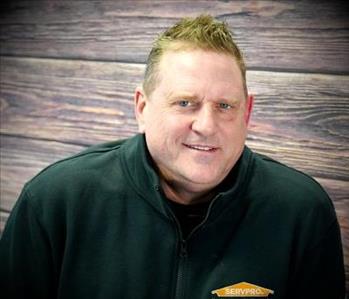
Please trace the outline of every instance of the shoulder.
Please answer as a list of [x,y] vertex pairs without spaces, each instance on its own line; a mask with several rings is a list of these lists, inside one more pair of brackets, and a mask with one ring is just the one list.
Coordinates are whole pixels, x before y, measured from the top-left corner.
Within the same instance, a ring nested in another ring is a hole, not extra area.
[[251,174],[251,178],[248,189],[249,191],[250,207],[256,215],[262,215],[267,217],[269,223],[273,223],[277,229],[286,232],[296,240],[308,248],[312,248],[318,244],[329,234],[333,234],[338,233],[332,229],[337,227],[337,222],[336,213],[332,201],[326,192],[318,182],[310,176],[298,170],[263,155],[254,154],[254,170]]
[[266,183],[266,186],[273,189],[273,190],[278,189],[287,193],[287,194],[310,195],[318,195],[327,196],[324,190],[318,182],[313,178],[309,175],[292,167],[288,166],[269,157],[264,155],[259,154],[255,154],[255,175],[257,180],[261,183]]
[[54,234],[56,228],[62,228],[77,222],[87,222],[95,217],[103,214],[95,211],[120,211],[122,206],[131,190],[130,185],[121,162],[121,156],[133,144],[132,138],[96,145],[91,147],[73,156],[58,161],[47,167],[26,183],[17,201],[13,210],[13,219],[19,219],[20,214],[29,216]]
[[63,177],[70,174],[85,172],[92,171],[96,172],[103,171],[104,167],[110,164],[111,161],[116,161],[119,148],[120,148],[124,141],[125,140],[120,140],[101,144],[92,146],[81,152],[77,154],[70,157],[65,158],[54,163],[45,168],[29,182],[33,184],[39,181],[43,178],[49,178],[60,174]]
[[287,213],[296,213],[304,217],[314,215],[326,217],[333,220],[335,217],[334,207],[328,195],[321,185],[312,177],[294,168],[290,167],[271,158],[260,154],[255,154],[255,164],[251,188],[256,188],[260,198],[266,203],[273,203],[280,207],[284,207]]
[[30,197],[32,197],[31,201],[35,204],[36,201],[41,201],[55,198],[66,199],[70,196],[77,198],[90,189],[92,185],[107,183],[108,179],[113,179],[120,176],[121,170],[119,159],[120,149],[125,140],[119,140],[89,147],[85,150],[75,155],[58,161],[45,168],[25,184],[23,191]]

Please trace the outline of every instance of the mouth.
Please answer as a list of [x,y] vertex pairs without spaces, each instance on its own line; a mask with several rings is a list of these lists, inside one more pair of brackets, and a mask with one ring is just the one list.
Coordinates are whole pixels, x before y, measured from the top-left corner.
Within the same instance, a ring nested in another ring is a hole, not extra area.
[[190,149],[198,151],[205,152],[209,153],[217,151],[219,149],[216,147],[207,145],[191,144],[182,144],[185,146]]

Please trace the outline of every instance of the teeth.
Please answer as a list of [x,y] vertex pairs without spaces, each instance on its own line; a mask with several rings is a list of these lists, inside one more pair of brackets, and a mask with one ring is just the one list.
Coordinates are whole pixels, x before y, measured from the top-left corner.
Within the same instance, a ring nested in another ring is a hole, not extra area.
[[215,148],[205,146],[189,145],[187,146],[189,147],[197,150],[204,151],[210,151],[214,149]]

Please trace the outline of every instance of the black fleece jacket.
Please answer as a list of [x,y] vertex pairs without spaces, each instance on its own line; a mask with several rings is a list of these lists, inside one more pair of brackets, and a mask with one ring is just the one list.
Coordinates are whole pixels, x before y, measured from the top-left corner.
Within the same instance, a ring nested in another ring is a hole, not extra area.
[[[257,292],[268,292],[274,299],[327,298],[335,299],[344,298],[344,269],[339,227],[333,206],[328,196],[314,180],[304,174],[263,156],[254,153],[246,146],[239,161],[221,185],[217,187],[217,195],[209,205],[205,219],[184,239],[178,221],[162,191],[158,176],[152,165],[143,134],[127,139],[93,147],[79,154],[49,166],[25,185],[9,219],[0,242],[0,286],[1,298],[84,298],[158,298],[205,299],[219,297],[218,289],[244,282]],[[227,290],[227,294],[239,294],[238,285]]]

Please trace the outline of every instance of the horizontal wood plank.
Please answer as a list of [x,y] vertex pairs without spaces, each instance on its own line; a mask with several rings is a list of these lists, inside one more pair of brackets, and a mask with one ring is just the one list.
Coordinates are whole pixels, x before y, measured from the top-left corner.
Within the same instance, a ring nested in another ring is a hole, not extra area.
[[349,76],[334,76],[310,74],[299,74],[268,72],[249,72],[247,77],[251,93],[255,95],[255,102],[250,129],[248,144],[253,148],[288,164],[318,177],[335,178],[348,181],[349,157]]
[[7,220],[9,216],[9,213],[5,212],[2,212],[0,209],[0,239],[2,234],[2,233],[4,230]]
[[0,206],[3,211],[10,211],[18,197],[25,183],[47,166],[59,160],[77,153],[86,148],[85,146],[74,145],[53,141],[46,141],[27,138],[22,138],[0,135],[1,153],[1,158],[0,167],[1,165],[0,176],[1,185],[0,192],[1,204]]
[[12,1],[7,6],[3,4],[0,20],[1,29],[0,39],[2,55],[100,60],[144,63],[153,40],[159,32],[168,27],[180,18],[186,16],[195,16],[201,13],[209,13],[227,22],[233,30],[237,41],[244,51],[249,69],[283,69],[300,71],[348,73],[349,61],[349,22],[345,1],[304,1],[300,2],[288,1],[220,1],[58,1]]
[[136,86],[141,80],[143,65],[128,65],[112,63],[101,63],[81,61],[71,61],[3,58],[1,62],[1,75],[2,79],[1,102],[2,117],[1,122],[1,133],[61,141],[71,143],[87,145],[112,139],[125,137],[138,130],[133,115],[133,99],[132,94]]

